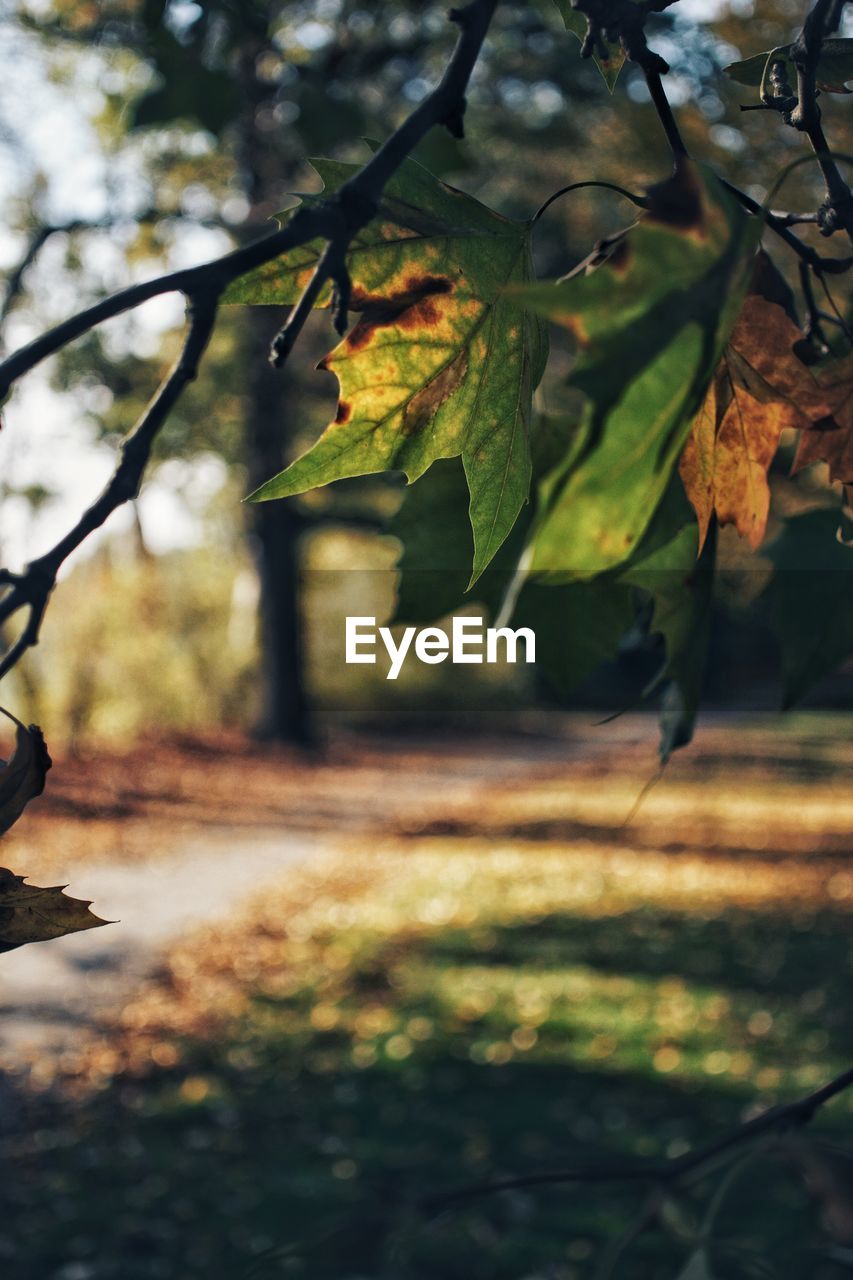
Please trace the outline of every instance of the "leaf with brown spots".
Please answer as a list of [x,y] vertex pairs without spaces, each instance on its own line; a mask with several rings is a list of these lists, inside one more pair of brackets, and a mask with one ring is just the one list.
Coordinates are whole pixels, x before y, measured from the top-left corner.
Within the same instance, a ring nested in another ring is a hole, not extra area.
[[[413,482],[438,459],[461,456],[470,497],[469,514],[474,537],[473,580],[481,574],[512,529],[529,493],[531,470],[529,439],[533,392],[543,370],[546,348],[541,323],[505,292],[507,286],[523,284],[531,278],[530,224],[505,219],[468,195],[442,183],[413,161],[406,161],[387,186],[378,215],[354,240],[347,260],[352,282],[351,308],[359,318],[345,339],[319,364],[340,379],[340,401],[336,416],[312,449],[251,496],[256,501],[290,496],[340,478],[399,469]],[[258,303],[294,303],[324,247],[316,241],[244,278],[229,291],[228,300]],[[337,189],[358,167],[325,160],[314,162],[328,192]],[[328,303],[328,289],[319,300]]]
[[766,285],[773,272],[765,255],[760,254],[751,290],[744,302],[717,371],[698,414],[680,462],[680,475],[699,522],[701,548],[714,513],[721,525],[730,524],[755,548],[763,541],[770,505],[768,471],[785,428],[807,431],[809,439],[839,438],[835,416],[840,394],[833,383],[799,358],[797,351],[804,341],[803,333],[779,303],[766,297]]
[[0,952],[8,951],[28,943],[54,939],[68,934],[102,926],[108,922],[97,917],[89,910],[91,903],[66,896],[62,886],[43,888],[26,884],[26,877],[19,876],[4,868],[0,868]]

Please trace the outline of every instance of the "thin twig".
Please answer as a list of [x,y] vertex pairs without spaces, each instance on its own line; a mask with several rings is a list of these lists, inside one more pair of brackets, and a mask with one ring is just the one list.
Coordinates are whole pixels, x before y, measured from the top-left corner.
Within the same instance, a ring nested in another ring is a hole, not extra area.
[[332,238],[341,225],[341,212],[333,200],[299,208],[285,227],[247,246],[234,250],[219,258],[192,268],[177,270],[119,291],[69,318],[0,362],[0,397],[4,397],[15,382],[45,359],[107,320],[133,309],[155,297],[178,291],[190,298],[199,293],[210,292],[220,295],[232,281],[316,237]]
[[[25,277],[48,242],[56,236],[109,230],[123,223],[130,223],[139,226],[170,219],[187,220],[180,212],[148,208],[133,214],[108,215],[102,218],[90,219],[74,218],[61,222],[42,224],[33,232],[18,262],[6,277],[2,304],[0,308],[0,327],[7,321],[12,309],[24,291]],[[214,217],[192,218],[192,226],[224,230],[231,230],[222,218]]]
[[217,297],[212,296],[195,298],[188,311],[188,330],[180,355],[133,429],[122,444],[119,461],[108,483],[100,495],[86,510],[73,528],[46,553],[32,562],[21,575],[1,574],[0,582],[11,588],[0,602],[0,626],[22,608],[28,611],[26,623],[20,635],[0,661],[0,678],[12,668],[26,650],[37,643],[42,620],[60,568],[67,558],[120,506],[137,496],[156,436],[184,389],[197,375],[198,366],[214,327],[217,310]]
[[829,288],[828,281],[820,274],[819,279],[825,295],[833,313],[831,319],[842,331],[850,344],[853,345],[853,329],[844,317]]
[[647,1198],[640,1211],[621,1233],[609,1242],[597,1264],[594,1280],[612,1280],[621,1257],[655,1220],[659,1208],[657,1195],[653,1193]]
[[828,257],[818,254],[814,248],[803,241],[791,230],[787,219],[789,215],[781,215],[763,209],[761,204],[739,188],[727,180],[721,179],[723,185],[750,213],[763,214],[768,227],[776,234],[803,260],[809,264],[818,275],[829,274],[841,274],[853,267],[853,255],[845,258]]
[[552,1185],[642,1182],[685,1186],[706,1176],[711,1169],[734,1151],[770,1134],[781,1135],[808,1123],[822,1106],[853,1085],[853,1066],[820,1088],[800,1099],[771,1108],[705,1147],[668,1160],[640,1160],[610,1164],[600,1163],[568,1169],[535,1173],[475,1184],[426,1197],[420,1207],[431,1216],[472,1199],[500,1192]]
[[640,208],[647,208],[649,203],[647,197],[638,195],[617,184],[608,181],[584,180],[567,185],[558,190],[546,199],[533,216],[532,222],[536,223],[553,203],[565,195],[581,189],[590,188],[599,188],[613,191],[621,195]]
[[821,313],[818,307],[814,293],[812,280],[813,272],[807,263],[801,260],[799,264],[800,283],[806,307],[807,318],[804,331],[807,339],[814,339],[820,353],[825,355],[829,348],[822,325]]

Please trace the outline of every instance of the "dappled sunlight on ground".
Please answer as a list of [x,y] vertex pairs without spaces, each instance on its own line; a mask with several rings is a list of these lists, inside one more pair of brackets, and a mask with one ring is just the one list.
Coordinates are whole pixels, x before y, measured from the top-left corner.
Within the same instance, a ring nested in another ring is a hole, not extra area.
[[[102,1031],[55,1060],[43,1056],[17,1085],[16,1119],[7,1118],[4,1148],[26,1174],[4,1185],[0,1251],[10,1277],[83,1280],[241,1276],[255,1260],[259,1275],[410,1280],[588,1280],[602,1245],[636,1208],[638,1190],[574,1188],[505,1193],[426,1220],[416,1206],[427,1192],[600,1156],[674,1156],[771,1103],[810,1090],[853,1059],[849,990],[853,979],[850,739],[843,721],[812,717],[797,736],[764,727],[712,727],[650,793],[628,827],[622,824],[651,768],[646,728],[586,752],[573,737],[476,743],[352,743],[318,769],[249,751],[219,758],[170,749],[167,795],[144,778],[109,783],[129,812],[90,820],[140,825],[129,847],[160,839],[171,814],[179,833],[227,813],[230,826],[287,819],[290,833],[323,824],[338,842],[235,911],[185,937]],[[745,1277],[756,1256],[784,1277],[833,1276],[811,1202],[783,1162],[771,1155],[726,1209],[739,1252],[722,1274]],[[674,1280],[685,1243],[658,1231],[640,1241],[624,1277]],[[818,1122],[838,1138],[851,1134],[853,1100],[843,1096]],[[74,765],[64,783],[68,814],[45,805],[39,823],[84,821],[73,813]]]

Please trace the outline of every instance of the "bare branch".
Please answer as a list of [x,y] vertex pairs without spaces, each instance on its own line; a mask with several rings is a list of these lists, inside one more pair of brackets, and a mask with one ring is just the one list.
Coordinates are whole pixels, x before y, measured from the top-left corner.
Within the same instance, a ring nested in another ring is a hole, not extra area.
[[[110,230],[120,224],[129,223],[139,226],[170,219],[187,220],[181,212],[147,208],[136,213],[105,217],[91,220],[76,218],[56,223],[45,223],[35,229],[20,259],[6,278],[2,305],[0,305],[0,327],[4,324],[24,289],[25,277],[46,244],[55,236]],[[221,218],[192,218],[192,225],[208,228],[232,230]]]
[[0,572],[0,584],[11,588],[0,602],[0,627],[19,610],[27,609],[27,620],[19,637],[0,661],[0,677],[6,674],[29,648],[37,644],[42,620],[60,568],[67,558],[120,506],[137,496],[156,436],[184,389],[197,375],[198,366],[213,329],[217,311],[217,296],[195,297],[188,310],[189,326],[180,355],[136,425],[123,442],[118,463],[106,487],[69,532],[46,553],[29,564],[21,575]]
[[817,98],[817,68],[825,39],[835,31],[840,22],[845,0],[818,0],[807,16],[801,33],[792,48],[792,59],[797,69],[797,103],[793,110],[784,117],[788,123],[808,137],[826,184],[826,197],[822,207],[820,223],[823,234],[830,235],[839,229],[845,229],[853,242],[853,192],[842,177],[823,130]]
[[340,226],[341,215],[335,201],[327,201],[315,206],[299,208],[285,228],[201,266],[171,272],[119,291],[66,320],[0,362],[0,397],[7,395],[13,384],[45,359],[105,321],[133,309],[155,297],[174,292],[181,292],[189,299],[204,294],[219,296],[233,280],[316,237],[332,238]]
[[[0,362],[0,399],[5,397],[15,382],[46,358],[105,321],[165,293],[183,292],[188,302],[189,329],[179,359],[122,445],[119,462],[106,488],[63,539],[18,575],[0,569],[0,587],[8,588],[0,603],[0,626],[18,612],[26,611],[26,622],[20,634],[0,662],[2,678],[38,640],[41,623],[60,568],[69,555],[121,505],[137,495],[156,435],[196,371],[213,329],[221,295],[232,281],[313,238],[326,239],[328,245],[285,330],[276,342],[276,354],[281,358],[290,350],[324,283],[332,279],[336,290],[335,323],[338,328],[345,324],[350,291],[344,256],[354,235],[374,217],[385,185],[420,140],[435,125],[442,124],[461,137],[467,86],[497,5],[497,0],[472,0],[465,8],[450,11],[450,18],[461,28],[457,43],[440,82],[357,173],[333,197],[300,207],[281,230],[203,265],[166,274],[115,293],[65,321]],[[19,290],[22,276],[53,229],[47,229],[33,241],[9,289]]]
[[[808,264],[819,278],[826,274],[843,274],[853,266],[853,256],[843,258],[822,256],[811,246],[807,244],[790,230],[792,216],[798,221],[804,221],[803,215],[791,215],[770,211],[764,213],[766,223],[797,255],[800,259]],[[762,214],[762,206],[746,193],[725,179],[721,179],[722,183],[750,213]]]
[[809,1123],[820,1108],[853,1085],[853,1066],[806,1097],[767,1110],[730,1133],[704,1147],[669,1160],[640,1160],[592,1164],[571,1169],[548,1171],[476,1184],[423,1198],[420,1207],[432,1216],[472,1199],[499,1192],[551,1185],[589,1184],[641,1182],[659,1186],[688,1185],[704,1177],[723,1160],[727,1160],[733,1152],[767,1137],[781,1136]]

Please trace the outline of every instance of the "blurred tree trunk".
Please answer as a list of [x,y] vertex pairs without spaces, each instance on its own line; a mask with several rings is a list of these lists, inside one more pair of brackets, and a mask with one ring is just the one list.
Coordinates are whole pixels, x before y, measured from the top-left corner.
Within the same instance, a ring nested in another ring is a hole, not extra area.
[[[299,745],[310,744],[313,734],[304,680],[304,658],[300,590],[300,542],[303,522],[292,501],[285,500],[247,506],[247,519],[254,552],[260,588],[261,712],[255,731],[263,738]],[[242,365],[246,378],[244,445],[250,491],[282,469],[286,462],[287,423],[295,392],[285,371],[274,371],[267,360],[268,348],[283,314],[277,308],[253,307],[246,308]],[[240,122],[240,159],[245,193],[249,203],[247,226],[256,232],[269,229],[269,218],[281,205],[281,191],[292,162],[278,142],[276,133],[258,128],[259,108],[270,100],[270,87],[259,80],[256,70],[259,56],[269,48],[265,38],[247,39],[240,61],[240,74],[244,105]]]
[[[312,739],[311,719],[304,684],[304,663],[300,592],[300,539],[303,523],[292,501],[284,500],[247,506],[247,514],[259,581],[260,595],[261,692],[262,708],[256,732],[264,738],[301,745],[308,744]],[[262,307],[247,308],[245,367],[247,374],[245,453],[251,489],[281,470],[285,460],[284,440],[288,397],[286,373],[273,371],[265,356],[276,326],[277,309]]]

